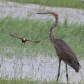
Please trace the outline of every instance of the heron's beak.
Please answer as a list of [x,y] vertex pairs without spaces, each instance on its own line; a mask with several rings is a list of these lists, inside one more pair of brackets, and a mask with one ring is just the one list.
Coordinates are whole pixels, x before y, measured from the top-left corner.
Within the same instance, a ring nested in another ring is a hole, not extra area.
[[46,14],[51,15],[53,14],[47,13],[35,13],[38,14]]

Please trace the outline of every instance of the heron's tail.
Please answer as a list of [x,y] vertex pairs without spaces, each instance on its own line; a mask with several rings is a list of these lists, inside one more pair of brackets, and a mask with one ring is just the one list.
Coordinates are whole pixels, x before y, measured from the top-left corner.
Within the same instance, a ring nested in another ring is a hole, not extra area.
[[71,66],[76,72],[80,72],[79,71],[81,67],[79,63],[77,62],[73,63],[73,65]]

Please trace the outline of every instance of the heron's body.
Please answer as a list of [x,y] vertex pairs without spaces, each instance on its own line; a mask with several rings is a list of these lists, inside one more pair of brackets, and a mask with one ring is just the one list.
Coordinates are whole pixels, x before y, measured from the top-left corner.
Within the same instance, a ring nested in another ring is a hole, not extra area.
[[78,72],[80,68],[80,64],[79,63],[76,55],[73,51],[67,44],[68,43],[66,43],[61,39],[55,39],[54,34],[54,28],[57,26],[58,22],[58,14],[55,12],[50,12],[46,13],[36,13],[39,14],[50,14],[54,15],[54,16],[56,20],[54,24],[53,23],[53,27],[52,25],[50,29],[50,34],[49,35],[50,41],[53,45],[56,51],[57,55],[59,59],[59,66],[58,71],[57,82],[60,75],[60,68],[61,60],[63,60],[65,62],[66,66],[66,70],[67,84],[68,82],[68,77],[67,64],[73,68],[76,72]]
[[70,66],[77,72],[79,71],[79,63],[77,58],[76,55],[68,45],[61,39],[55,39],[55,43],[53,43],[55,49],[57,53],[57,57],[58,56],[60,60],[62,60]]

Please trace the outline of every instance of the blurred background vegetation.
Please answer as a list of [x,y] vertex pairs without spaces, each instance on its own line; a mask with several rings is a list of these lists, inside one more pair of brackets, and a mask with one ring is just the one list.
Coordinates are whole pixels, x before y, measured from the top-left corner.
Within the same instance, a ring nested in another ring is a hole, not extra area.
[[83,3],[79,0],[49,0],[51,1],[47,0],[7,0],[10,1],[24,3],[28,3],[37,4],[49,6],[56,7],[61,7],[74,8],[79,8],[82,9],[80,8],[84,9],[84,3]]

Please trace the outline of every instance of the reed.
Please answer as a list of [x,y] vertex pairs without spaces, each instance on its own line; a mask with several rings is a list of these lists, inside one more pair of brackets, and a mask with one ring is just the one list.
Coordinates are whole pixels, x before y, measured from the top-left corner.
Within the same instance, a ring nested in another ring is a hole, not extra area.
[[43,5],[57,7],[62,7],[75,8],[80,8],[84,9],[84,3],[80,2],[80,0],[61,0],[63,1],[59,0],[50,0],[52,1],[44,0],[6,0],[9,1],[17,2],[24,3],[30,3]]

